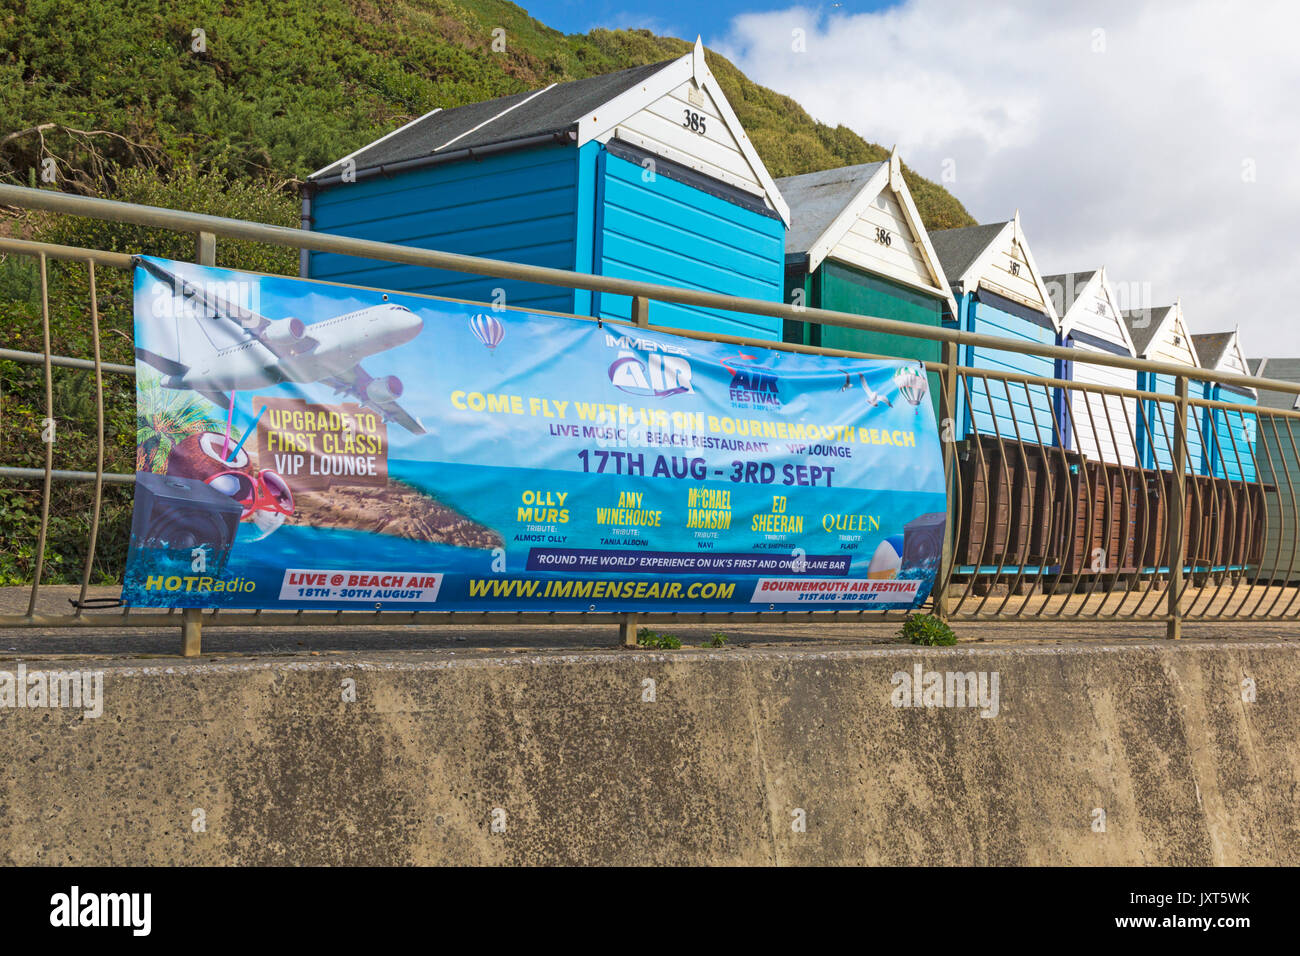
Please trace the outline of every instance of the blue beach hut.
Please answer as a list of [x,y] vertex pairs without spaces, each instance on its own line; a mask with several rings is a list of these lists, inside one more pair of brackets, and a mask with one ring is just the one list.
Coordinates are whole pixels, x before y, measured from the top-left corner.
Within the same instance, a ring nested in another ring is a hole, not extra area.
[[[1203,473],[1214,477],[1253,482],[1256,477],[1256,462],[1254,458],[1257,425],[1255,415],[1235,410],[1203,408],[1201,418],[1202,433],[1206,445],[1203,455]],[[1207,375],[1214,371],[1227,371],[1243,375],[1250,374],[1240,342],[1239,331],[1234,331],[1192,336],[1198,356]],[[1251,388],[1221,383],[1208,378],[1203,384],[1203,397],[1208,400],[1250,406],[1258,405],[1258,393]]]
[[[1185,322],[1180,302],[1176,301],[1173,305],[1148,309],[1124,311],[1123,316],[1138,358],[1186,366],[1193,377],[1201,365],[1196,346]],[[1173,404],[1146,398],[1138,407],[1137,452],[1142,467],[1172,470],[1173,452],[1175,412]],[[1188,452],[1185,473],[1203,474],[1204,453],[1201,435],[1193,416],[1189,414],[1186,431]],[[1140,391],[1171,395],[1175,393],[1174,376],[1144,371],[1138,372],[1137,387]],[[1188,388],[1193,397],[1201,387],[1194,377]]]
[[[960,345],[959,364],[973,368],[1051,378],[1057,370],[1054,359],[1016,351],[1016,343],[1059,344],[1059,319],[1026,241],[1018,214],[1010,221],[930,233],[930,238],[955,298],[956,313],[945,316],[945,325],[965,331],[1007,338],[1008,350],[969,345]],[[969,378],[969,408],[964,388],[958,387],[956,437],[961,439],[975,433],[1009,439],[1053,445],[1055,438],[1051,392],[1043,387],[1009,383],[999,379]]]
[[[699,40],[692,52],[672,60],[454,108],[434,110],[309,176],[303,209],[305,227],[323,232],[780,302],[788,208],[706,63]],[[626,319],[632,314],[629,297],[439,271],[323,253],[307,253],[301,271],[312,278],[536,309]],[[653,302],[650,317],[658,325],[780,340],[781,319]]]

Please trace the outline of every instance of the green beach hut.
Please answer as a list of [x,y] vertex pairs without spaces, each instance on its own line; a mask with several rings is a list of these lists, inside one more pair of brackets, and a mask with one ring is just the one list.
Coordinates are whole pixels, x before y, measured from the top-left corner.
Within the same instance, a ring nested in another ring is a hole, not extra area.
[[[887,161],[832,169],[777,180],[777,188],[790,208],[791,225],[786,237],[785,277],[786,302],[939,328],[945,307],[954,312],[956,307],[936,254],[903,177],[897,152]],[[938,361],[941,344],[933,340],[792,321],[785,322],[784,341],[893,357]],[[937,404],[937,375],[930,375],[932,401]]]

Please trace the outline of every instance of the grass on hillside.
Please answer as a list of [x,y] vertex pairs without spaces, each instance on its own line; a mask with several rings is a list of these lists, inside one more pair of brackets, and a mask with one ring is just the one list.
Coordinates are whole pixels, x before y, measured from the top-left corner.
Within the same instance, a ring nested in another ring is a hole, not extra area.
[[[435,107],[449,108],[541,86],[668,59],[689,51],[690,43],[640,30],[565,36],[529,17],[523,9],[502,0],[378,2],[374,0],[288,0],[266,5],[180,0],[161,12],[121,0],[0,0],[0,179],[32,183],[52,164],[61,187],[95,191],[121,167],[191,165],[236,181],[256,180],[277,189],[291,188],[307,174]],[[815,122],[795,101],[751,82],[724,58],[709,53],[708,60],[770,172],[777,177],[884,159],[888,152],[848,129]],[[972,224],[969,216],[951,194],[908,169],[906,175],[928,229]],[[495,29],[504,29],[505,52],[491,50]]]

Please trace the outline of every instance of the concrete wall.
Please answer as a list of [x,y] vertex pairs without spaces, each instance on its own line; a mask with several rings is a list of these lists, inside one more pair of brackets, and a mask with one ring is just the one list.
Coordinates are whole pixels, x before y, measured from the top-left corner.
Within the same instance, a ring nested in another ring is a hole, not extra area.
[[[1300,862],[1300,690],[1300,644],[1219,642],[1214,644],[761,651],[619,652],[472,658],[443,651],[385,661],[346,658],[230,663],[30,662],[28,668],[104,667],[105,708],[97,720],[64,710],[0,710],[0,860],[7,864],[570,863],[1293,864]],[[969,708],[894,707],[892,676],[919,663],[927,670],[999,673],[999,713],[990,719]],[[493,808],[505,810],[505,833],[491,832]],[[1242,701],[1243,676],[1256,681],[1256,701]],[[342,683],[356,681],[357,702],[342,701]],[[1106,832],[1094,831],[1094,807],[1106,810]],[[193,810],[203,809],[207,832],[193,832]],[[796,808],[805,811],[806,832],[793,829]],[[643,702],[646,678],[655,681],[655,701]]]

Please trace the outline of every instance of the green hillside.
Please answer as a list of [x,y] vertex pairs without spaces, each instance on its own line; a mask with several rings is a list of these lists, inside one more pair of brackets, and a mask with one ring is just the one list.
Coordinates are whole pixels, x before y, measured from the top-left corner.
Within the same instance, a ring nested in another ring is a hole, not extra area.
[[[690,44],[640,31],[603,31],[568,37],[530,18],[522,8],[500,0],[396,0],[283,0],[274,4],[181,0],[164,13],[122,0],[0,0],[0,178],[30,182],[44,160],[53,159],[64,188],[112,192],[101,183],[120,164],[168,169],[187,162],[235,180],[252,178],[287,192],[308,173],[436,106],[446,108],[681,55]],[[792,100],[751,82],[728,61],[710,53],[709,62],[772,174],[777,177],[886,158],[887,151],[845,128],[816,123]],[[949,192],[907,170],[907,179],[929,228],[948,228],[973,222]],[[493,29],[505,30],[505,52],[492,52]]]

